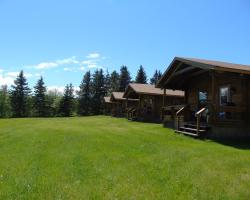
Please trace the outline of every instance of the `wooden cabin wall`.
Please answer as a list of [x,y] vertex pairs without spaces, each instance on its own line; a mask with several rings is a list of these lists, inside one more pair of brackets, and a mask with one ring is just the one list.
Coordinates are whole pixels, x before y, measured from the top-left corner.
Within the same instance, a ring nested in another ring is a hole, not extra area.
[[186,94],[188,98],[187,99],[187,104],[189,104],[192,111],[195,111],[197,108],[198,103],[199,99],[198,94],[199,91],[207,91],[208,93],[208,101],[212,101],[212,96],[211,81],[211,77],[207,73],[197,77],[193,78],[187,85],[188,85],[188,87],[186,91],[187,94]]
[[[140,102],[141,102],[138,106],[140,110],[140,116],[143,120],[148,121],[159,121],[161,118],[161,110],[163,103],[163,96],[159,95],[148,95],[144,94],[146,95],[140,95]],[[146,102],[148,101],[152,101],[152,111],[151,115],[147,115],[143,114],[143,111],[147,106]]]
[[[229,86],[234,89],[234,94],[231,95],[231,101],[235,104],[234,108],[243,108],[245,113],[243,118],[247,119],[246,115],[249,116],[249,110],[248,106],[250,105],[250,91],[248,85],[250,81],[244,77],[239,74],[230,73],[214,72],[214,85],[215,89],[214,94],[212,94],[213,90],[212,85],[213,85],[212,80],[212,75],[208,73],[203,74],[202,76],[196,77],[187,83],[188,87],[186,90],[187,96],[187,102],[190,106],[190,110],[194,112],[194,111],[198,111],[198,106],[199,102],[198,91],[208,91],[208,102],[213,104],[216,117],[223,108],[220,104],[219,93],[220,87],[225,86]],[[228,106],[223,106],[226,107]]]
[[157,95],[158,96],[154,96],[155,100],[155,109],[154,114],[157,119],[157,120],[161,118],[161,112],[163,104],[163,96]]
[[246,96],[247,100],[247,116],[246,116],[249,122],[250,122],[250,76],[247,80],[247,98]]

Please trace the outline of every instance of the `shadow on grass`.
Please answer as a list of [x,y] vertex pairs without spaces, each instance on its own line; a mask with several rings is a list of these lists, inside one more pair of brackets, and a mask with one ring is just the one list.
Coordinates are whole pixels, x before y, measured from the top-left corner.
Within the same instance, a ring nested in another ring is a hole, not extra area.
[[245,150],[250,150],[250,139],[210,139],[215,142],[226,146],[230,146],[238,149]]

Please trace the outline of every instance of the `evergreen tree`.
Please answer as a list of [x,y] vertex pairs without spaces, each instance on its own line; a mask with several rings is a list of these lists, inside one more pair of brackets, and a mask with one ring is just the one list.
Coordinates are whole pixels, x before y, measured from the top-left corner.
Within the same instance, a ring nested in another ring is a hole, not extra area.
[[115,71],[114,70],[111,74],[110,79],[110,94],[115,91],[118,91],[119,89],[119,80],[120,82],[119,78],[119,74]]
[[155,85],[156,85],[156,84],[159,80],[161,78],[162,74],[159,69],[159,71],[157,70],[156,70],[153,76],[150,80],[150,84]]
[[111,93],[111,77],[108,71],[107,70],[105,77],[104,85],[105,89],[105,95],[110,95]]
[[79,115],[89,115],[91,111],[91,74],[89,70],[88,72],[86,72],[80,85],[80,89],[78,93],[78,109],[77,111]]
[[103,71],[101,68],[100,70],[96,70],[93,76],[92,89],[93,98],[92,99],[92,106],[93,114],[100,114],[102,112],[102,108],[103,98],[105,95],[104,78]]
[[130,83],[131,79],[130,74],[126,66],[122,66],[120,70],[119,83],[119,90],[120,92],[124,92],[128,84]]
[[11,113],[10,101],[9,96],[7,85],[3,85],[5,86],[1,86],[0,91],[0,118],[3,118],[10,117]]
[[48,116],[47,106],[46,101],[46,88],[44,84],[43,78],[41,77],[38,81],[35,87],[34,88],[34,109],[35,115],[39,117],[43,117]]
[[25,79],[24,75],[22,70],[14,82],[14,85],[12,85],[11,96],[11,103],[12,113],[13,117],[23,117],[27,116],[29,112],[28,107],[28,99],[30,91],[26,78]]
[[138,68],[140,69],[138,70],[135,82],[137,83],[146,84],[147,82],[147,78],[146,73],[142,65]]
[[71,82],[68,86],[67,84],[64,91],[64,94],[60,102],[59,115],[65,117],[69,117],[73,115],[74,109],[74,90],[72,85]]

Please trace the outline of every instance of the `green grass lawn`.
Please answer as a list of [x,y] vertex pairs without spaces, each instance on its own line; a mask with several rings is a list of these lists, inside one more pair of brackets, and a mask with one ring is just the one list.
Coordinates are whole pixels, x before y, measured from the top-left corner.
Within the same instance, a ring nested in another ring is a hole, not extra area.
[[0,120],[0,199],[127,199],[186,199],[250,199],[250,145],[240,146],[232,146],[209,141],[203,141],[176,134],[172,130],[164,128],[159,124],[151,124],[132,122],[122,119],[100,116],[95,117],[69,118],[35,119],[8,119]]

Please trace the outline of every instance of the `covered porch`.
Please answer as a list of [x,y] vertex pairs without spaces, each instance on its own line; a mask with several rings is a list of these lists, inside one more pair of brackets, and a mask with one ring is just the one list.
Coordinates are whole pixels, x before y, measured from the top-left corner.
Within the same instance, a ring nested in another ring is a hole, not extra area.
[[249,136],[249,105],[250,101],[249,97],[250,93],[249,88],[249,82],[250,67],[248,68],[231,64],[204,60],[195,59],[175,58],[161,80],[158,84],[158,87],[175,89],[185,91],[185,104],[168,106],[163,107],[164,119],[166,125],[171,124],[176,130],[176,132],[191,135],[195,137],[201,137],[205,136],[212,137],[226,137]]

